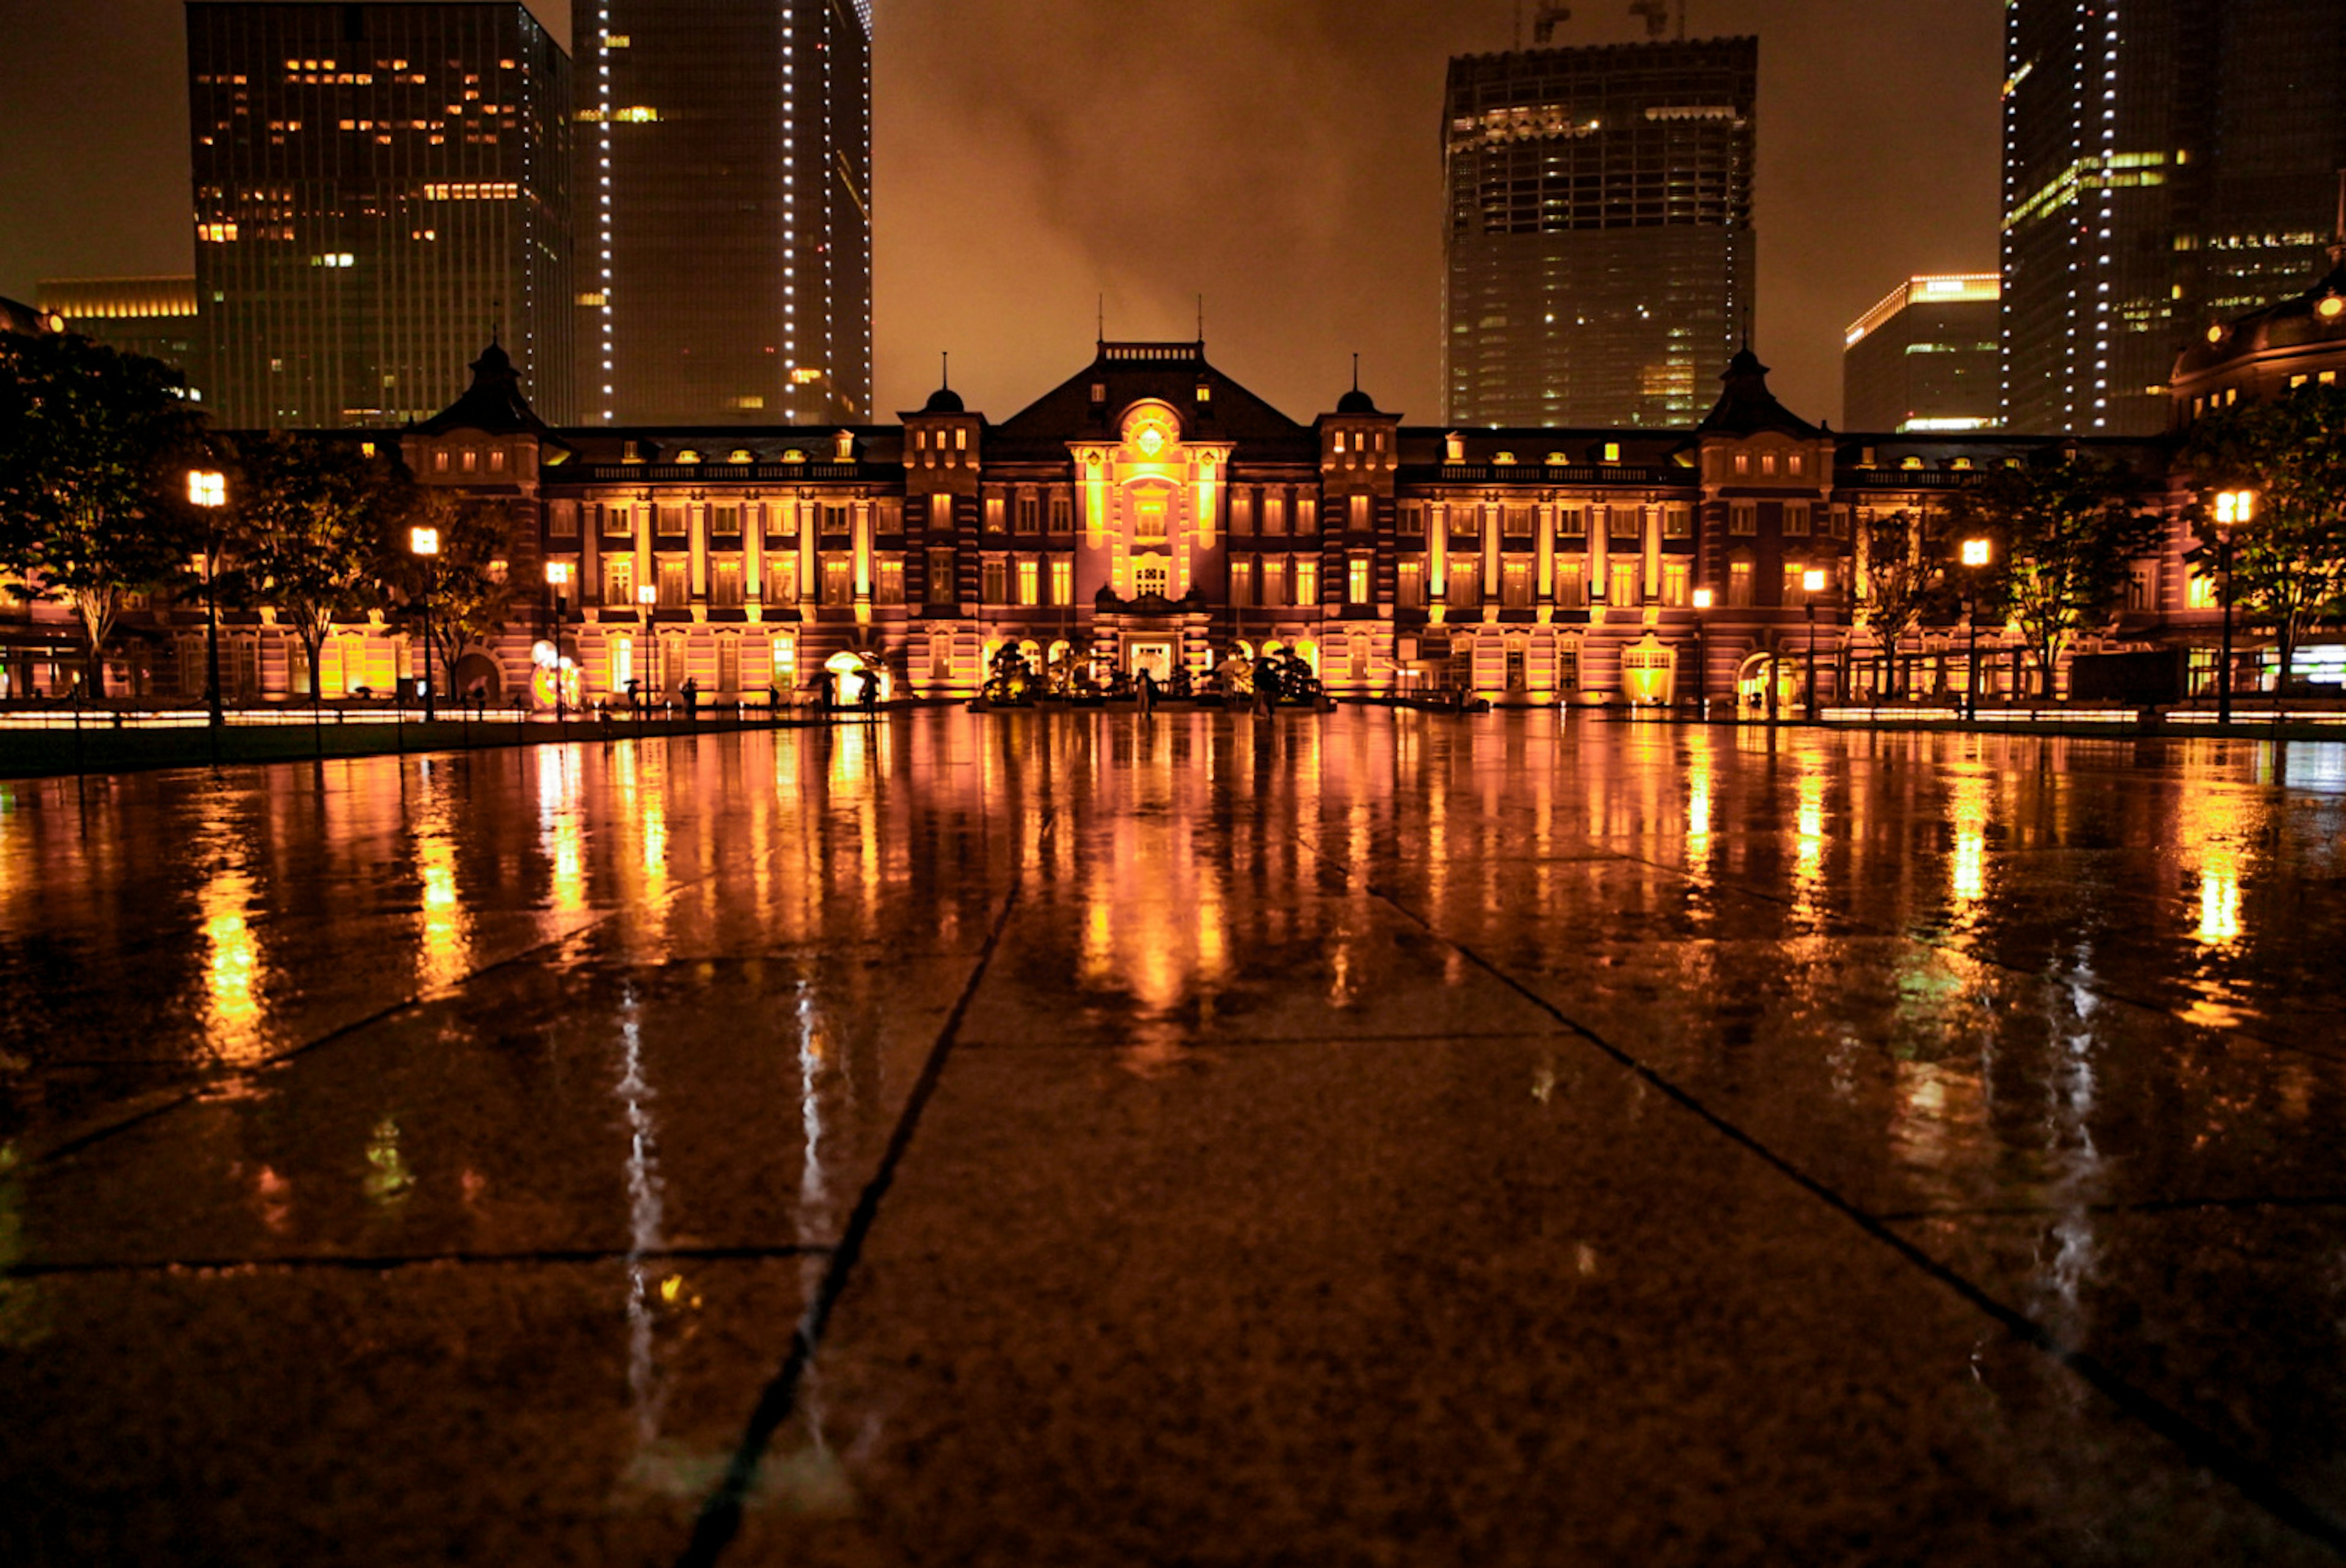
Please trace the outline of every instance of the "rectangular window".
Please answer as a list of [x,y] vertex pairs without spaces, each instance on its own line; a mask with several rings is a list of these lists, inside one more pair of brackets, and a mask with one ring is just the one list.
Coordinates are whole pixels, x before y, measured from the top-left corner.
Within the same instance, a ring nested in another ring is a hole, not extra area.
[[1315,558],[1297,558],[1293,567],[1293,579],[1295,589],[1295,601],[1298,606],[1311,606],[1319,604],[1319,563]]
[[1586,533],[1586,519],[1583,508],[1576,505],[1565,505],[1557,509],[1557,533],[1559,537],[1576,540],[1585,539]]
[[579,533],[578,504],[564,501],[551,504],[548,515],[548,529],[551,536],[560,538],[576,538]]
[[603,580],[603,604],[607,606],[621,607],[634,605],[634,561],[632,556],[605,556]]
[[823,505],[821,509],[821,526],[822,535],[840,538],[848,535],[852,530],[852,513],[847,505]]
[[1684,539],[1693,537],[1692,509],[1686,505],[1668,505],[1664,510],[1664,537],[1669,539]]
[[690,601],[688,563],[682,561],[661,561],[658,569],[658,605],[662,609],[680,609],[688,606]]
[[786,693],[795,689],[797,672],[797,648],[795,636],[786,633],[775,637],[771,649],[771,681],[774,686]]
[[852,560],[844,556],[826,556],[822,563],[822,604],[831,606],[844,606],[853,604]]
[[1405,504],[1399,508],[1397,521],[1397,533],[1403,537],[1423,537],[1424,534],[1424,512],[1422,504]]
[[2221,601],[2218,590],[2218,579],[2211,574],[2203,573],[2195,567],[2188,579],[2187,592],[2187,607],[2195,611],[2220,607]]
[[901,557],[892,556],[874,562],[873,602],[882,606],[902,606],[904,602],[904,585],[903,564]]
[[[1349,498],[1349,528],[1357,533],[1370,533],[1374,528],[1373,505],[1372,497],[1366,494],[1357,494]],[[1306,502],[1304,522],[1307,531],[1311,522],[1309,509],[1312,504]]]
[[635,530],[635,522],[629,506],[624,504],[614,504],[603,507],[602,532],[606,537],[632,537]]
[[1065,494],[1054,494],[1050,499],[1049,520],[1050,531],[1056,535],[1073,533],[1073,510],[1072,498]]
[[1805,597],[1800,585],[1804,567],[1801,563],[1788,561],[1783,564],[1782,594],[1780,603],[1787,606],[1804,602]]
[[1535,514],[1531,506],[1509,506],[1504,510],[1504,535],[1510,539],[1528,539],[1533,536]]
[[1016,500],[1015,522],[1016,531],[1022,535],[1034,535],[1041,533],[1041,504],[1039,496],[1022,494]]
[[935,633],[929,639],[931,679],[937,681],[947,681],[953,677],[953,638],[949,633]]
[[1256,491],[1251,487],[1240,486],[1232,490],[1230,502],[1231,531],[1239,534],[1250,534],[1253,532],[1253,519],[1256,510],[1255,502]]
[[1643,535],[1643,509],[1636,506],[1616,506],[1609,509],[1609,537],[1615,541],[1635,542]]
[[794,606],[799,600],[799,562],[795,555],[775,555],[770,557],[764,584],[765,602],[778,606]]
[[925,596],[930,606],[949,606],[957,604],[956,567],[955,552],[950,548],[932,548],[927,553]]
[[2128,585],[2127,607],[2132,611],[2147,611],[2156,608],[2156,563],[2146,562],[2134,565],[2131,570]]
[[928,525],[933,532],[949,533],[954,529],[954,499],[950,494],[939,494],[930,496],[928,505]]
[[984,498],[984,526],[989,534],[999,534],[1007,531],[1006,499],[1000,495],[990,495]]
[[1347,587],[1347,602],[1352,605],[1363,606],[1371,603],[1371,561],[1366,555],[1354,555],[1348,563]]
[[1532,580],[1530,562],[1508,560],[1502,566],[1502,606],[1507,608],[1530,608]]
[[614,694],[624,694],[635,677],[634,663],[634,637],[621,636],[610,638],[607,643],[608,656],[607,689]]
[[1756,503],[1745,502],[1730,503],[1729,533],[1733,535],[1752,535],[1757,534],[1758,514]]
[[1689,601],[1690,566],[1688,563],[1678,561],[1664,562],[1662,583],[1662,601],[1667,606],[1686,607]]
[[1050,564],[1050,603],[1066,606],[1074,603],[1074,562],[1070,559],[1063,556],[1053,559]]
[[681,504],[664,504],[655,507],[657,533],[662,538],[681,538],[687,536],[688,525],[686,508]]
[[1245,559],[1233,559],[1229,565],[1229,597],[1232,606],[1246,607],[1255,604],[1254,590],[1255,568],[1252,561]]
[[1447,604],[1461,608],[1476,608],[1481,605],[1482,599],[1478,561],[1470,556],[1453,558],[1450,565],[1447,590]]
[[741,508],[734,504],[721,504],[711,507],[709,516],[709,530],[714,535],[735,536],[741,533]]
[[1805,502],[1786,502],[1783,510],[1782,534],[1787,536],[1808,536],[1810,533],[1810,505]]
[[1752,607],[1754,589],[1754,565],[1749,560],[1738,560],[1729,564],[1728,603],[1730,607]]
[[799,506],[795,502],[786,501],[779,504],[770,514],[770,526],[777,537],[795,539],[800,533]]
[[1586,583],[1584,561],[1576,559],[1569,561],[1558,561],[1556,565],[1556,596],[1558,606],[1570,608],[1583,608],[1586,603]]
[[1608,604],[1618,608],[1633,608],[1640,603],[1639,565],[1634,562],[1615,562],[1610,564],[1608,596]]
[[1286,533],[1286,491],[1284,487],[1270,487],[1264,491],[1261,531],[1266,534],[1278,535]]
[[739,608],[744,604],[742,567],[737,560],[713,563],[711,569],[709,602],[712,608]]
[[1006,604],[1008,596],[1008,577],[1006,562],[999,556],[984,559],[982,568],[982,598],[988,606]]
[[1162,494],[1136,497],[1133,503],[1132,536],[1136,541],[1160,542],[1168,538],[1167,501]]
[[1417,561],[1405,561],[1399,564],[1397,588],[1397,601],[1399,607],[1410,609],[1421,608],[1423,604],[1423,565]]
[[1039,603],[1041,573],[1039,562],[1033,558],[1021,558],[1016,564],[1017,604],[1032,607]]

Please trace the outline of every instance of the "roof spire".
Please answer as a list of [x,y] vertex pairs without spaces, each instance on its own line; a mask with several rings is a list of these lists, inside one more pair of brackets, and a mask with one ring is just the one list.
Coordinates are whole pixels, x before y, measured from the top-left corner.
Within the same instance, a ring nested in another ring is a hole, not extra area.
[[1104,349],[1105,341],[1105,298],[1103,290],[1097,297],[1096,306],[1097,341],[1100,347]]
[[941,387],[949,390],[950,385],[949,373],[950,354],[948,351],[941,351]]
[[1201,292],[1197,297],[1197,340],[1201,349],[1205,341],[1205,329],[1203,307],[1203,296]]
[[1352,390],[1357,392],[1360,389],[1359,370],[1360,356],[1357,351],[1352,354]]

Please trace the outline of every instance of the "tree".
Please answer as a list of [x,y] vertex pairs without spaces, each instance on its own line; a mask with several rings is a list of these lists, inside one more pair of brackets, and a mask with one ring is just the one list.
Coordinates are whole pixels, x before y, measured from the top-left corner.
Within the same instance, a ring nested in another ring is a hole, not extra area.
[[1902,512],[1868,518],[1861,535],[1863,594],[1856,615],[1878,642],[1882,664],[1882,693],[1896,696],[1896,650],[1902,638],[1945,599],[1944,570],[1947,564],[1948,519],[1944,514]]
[[2004,606],[2038,664],[2041,695],[2051,697],[2061,655],[2080,632],[2112,620],[2124,605],[2134,559],[2155,552],[2163,527],[2157,514],[2137,511],[2142,483],[2124,463],[2068,449],[2024,464],[1995,470],[1978,489],[1958,494],[1952,517],[1957,533],[1984,532],[1994,542]]
[[334,624],[386,606],[383,577],[391,528],[398,514],[399,475],[386,460],[367,458],[348,443],[279,433],[247,439],[239,446],[237,480],[230,484],[243,583],[253,601],[273,609],[301,641],[308,658],[311,701],[322,701],[321,658],[323,645]]
[[[2206,491],[2245,486],[2257,494],[2251,521],[2230,529],[2228,594],[2251,626],[2270,630],[2276,639],[2282,690],[2290,681],[2295,652],[2310,628],[2339,616],[2346,592],[2346,388],[2309,384],[2279,400],[2233,405],[2212,414],[2195,428],[2184,457]],[[2198,545],[2192,559],[2204,563],[2227,554],[2223,533],[2204,498],[2188,514]]]
[[[425,592],[429,596],[429,634],[444,678],[451,677],[465,648],[485,642],[506,628],[515,606],[515,589],[508,577],[512,526],[502,505],[407,483],[392,499],[391,554],[386,576],[399,586],[410,610],[421,622]],[[416,556],[409,546],[411,529],[420,526],[436,530],[439,554],[428,559]]]
[[171,581],[189,552],[188,518],[172,500],[200,424],[178,373],[156,360],[117,351],[75,334],[0,337],[0,565],[14,579],[7,591],[23,599],[57,598],[71,605],[81,623],[87,648],[87,690],[104,697],[104,653],[128,599]]

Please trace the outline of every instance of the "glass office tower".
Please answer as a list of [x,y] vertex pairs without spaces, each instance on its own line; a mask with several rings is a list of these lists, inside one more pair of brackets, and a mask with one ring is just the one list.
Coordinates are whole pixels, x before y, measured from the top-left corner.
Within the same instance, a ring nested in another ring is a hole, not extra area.
[[1744,37],[1524,51],[1451,61],[1443,129],[1446,188],[1444,364],[1446,418],[1487,425],[1653,426],[1693,424],[1713,402],[1719,377],[1749,322],[1756,249],[1751,219],[1758,42]]
[[2168,377],[2179,350],[2216,321],[2298,293],[2320,274],[2340,221],[2340,171],[2346,167],[2346,7],[2334,0],[2129,0],[2122,5],[2061,0],[2011,0],[2007,6],[2002,323],[2003,400],[2007,428],[2034,432],[2154,433],[2169,421]]
[[495,332],[521,368],[527,394],[549,421],[568,422],[575,385],[569,188],[572,109],[568,57],[519,0],[424,4],[255,4],[241,0],[189,0],[196,278],[208,402],[217,423],[229,427],[388,425],[428,417],[463,392],[481,347]]
[[852,423],[872,418],[869,0],[575,0],[575,37],[590,88],[580,96],[581,405],[589,422],[620,424]]

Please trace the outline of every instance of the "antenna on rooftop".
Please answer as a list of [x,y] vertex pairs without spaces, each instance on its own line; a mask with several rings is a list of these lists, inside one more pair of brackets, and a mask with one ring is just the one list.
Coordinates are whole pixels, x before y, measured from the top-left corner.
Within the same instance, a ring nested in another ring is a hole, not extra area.
[[949,388],[949,351],[941,351],[941,387]]
[[1352,354],[1352,390],[1356,392],[1360,390],[1359,372],[1360,354],[1356,351]]
[[1558,24],[1570,19],[1572,13],[1569,6],[1544,3],[1536,10],[1534,25],[1534,43],[1544,45],[1551,43]]
[[[1670,17],[1670,0],[1633,0],[1628,8],[1631,14],[1644,19],[1648,38],[1658,38],[1668,28]],[[1677,38],[1682,42],[1686,37],[1686,0],[1677,0]]]
[[1205,331],[1203,308],[1203,296],[1200,292],[1197,297],[1197,341],[1201,350],[1205,341]]
[[1104,291],[1098,295],[1096,307],[1097,341],[1104,346],[1105,342],[1105,311]]

